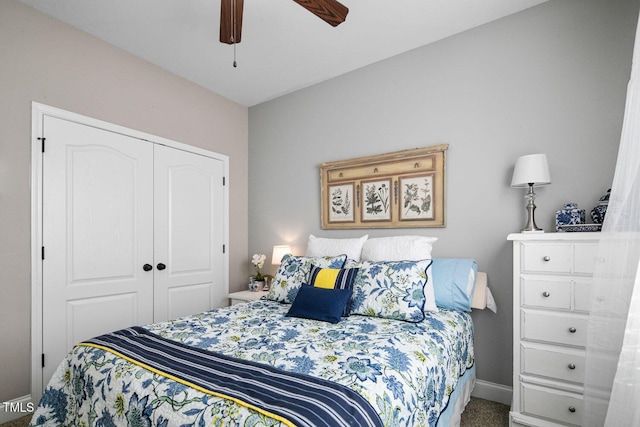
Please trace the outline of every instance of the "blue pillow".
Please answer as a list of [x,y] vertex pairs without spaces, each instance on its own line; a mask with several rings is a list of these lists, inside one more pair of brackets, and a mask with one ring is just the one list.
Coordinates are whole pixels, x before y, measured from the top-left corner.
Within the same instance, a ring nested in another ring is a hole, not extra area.
[[297,317],[318,320],[333,323],[339,322],[352,293],[352,289],[328,289],[313,286],[303,283],[299,290],[295,299],[286,315],[288,317]]
[[470,312],[477,275],[477,265],[474,259],[442,258],[434,258],[432,266],[432,278],[436,305],[440,308]]
[[[312,265],[309,275],[308,284],[312,286],[328,289],[353,289],[353,284],[358,272],[358,268],[339,269],[323,268]],[[342,315],[344,317],[349,316],[351,308],[350,304],[347,304]]]

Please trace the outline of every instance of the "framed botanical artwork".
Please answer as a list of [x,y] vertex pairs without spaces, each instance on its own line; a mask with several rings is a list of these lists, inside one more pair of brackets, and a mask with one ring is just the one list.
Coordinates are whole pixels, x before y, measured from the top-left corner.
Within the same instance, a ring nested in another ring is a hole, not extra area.
[[321,192],[321,211],[322,227],[326,229],[373,228],[445,227],[445,156],[448,144],[434,146],[320,164]]
[[432,220],[435,214],[434,203],[435,203],[433,186],[434,178],[432,173],[423,175],[399,178],[400,193],[401,203],[399,203],[399,217],[401,221],[410,220]]
[[362,183],[360,209],[362,221],[391,221],[391,200],[392,194],[391,179],[384,179],[386,180],[364,181]]
[[327,203],[328,211],[328,218],[329,222],[353,222],[355,218],[354,208],[355,196],[353,183],[348,183],[346,184],[332,185],[328,187],[328,191],[327,195],[328,199]]

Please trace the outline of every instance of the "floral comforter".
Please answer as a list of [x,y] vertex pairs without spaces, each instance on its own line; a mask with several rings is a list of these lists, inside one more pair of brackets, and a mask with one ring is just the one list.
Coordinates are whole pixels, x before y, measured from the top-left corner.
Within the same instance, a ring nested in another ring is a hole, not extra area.
[[[445,310],[426,314],[426,320],[417,324],[379,318],[353,315],[336,324],[283,316],[290,306],[264,300],[219,309],[172,321],[149,325],[144,328],[158,335],[196,347],[238,358],[267,364],[280,369],[305,374],[340,383],[362,394],[378,413],[385,426],[435,426],[440,414],[446,407],[450,394],[465,371],[473,365],[473,326],[469,313]],[[55,372],[35,412],[30,425],[117,426],[127,425],[136,426],[281,426],[286,424],[248,407],[189,387],[146,369],[103,350],[85,346],[76,346]]]

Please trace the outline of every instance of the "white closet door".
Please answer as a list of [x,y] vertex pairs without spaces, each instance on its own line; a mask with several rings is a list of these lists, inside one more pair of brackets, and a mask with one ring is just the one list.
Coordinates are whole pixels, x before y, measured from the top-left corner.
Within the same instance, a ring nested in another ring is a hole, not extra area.
[[42,384],[46,385],[55,368],[75,343],[103,333],[137,324],[147,324],[153,321],[153,270],[145,271],[142,266],[153,263],[153,145],[135,138],[60,119],[44,116],[44,131],[46,147],[43,159],[43,243],[45,255],[43,262],[43,352],[45,356]]
[[223,176],[224,168],[221,160],[159,145],[155,146],[155,182],[154,213],[155,217],[154,322],[173,319],[227,305],[227,292],[223,270],[223,229],[224,223]]

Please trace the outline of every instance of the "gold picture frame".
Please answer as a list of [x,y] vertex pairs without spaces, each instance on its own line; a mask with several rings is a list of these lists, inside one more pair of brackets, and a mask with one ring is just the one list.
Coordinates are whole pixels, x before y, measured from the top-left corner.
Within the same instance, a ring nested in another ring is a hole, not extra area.
[[349,183],[346,183],[328,186],[328,223],[350,223],[355,221],[355,199],[356,195],[354,190],[355,186],[353,182]]
[[361,221],[390,221],[392,213],[392,182],[390,178],[385,179],[365,180],[361,181],[362,190],[359,205],[361,207],[360,211]]
[[401,151],[377,155],[319,164],[321,176],[321,207],[322,229],[445,227],[445,155],[449,144],[441,144],[434,146]]
[[411,176],[399,177],[399,189],[401,202],[398,205],[400,221],[423,220],[430,220],[434,219],[434,174],[430,173],[428,174]]

